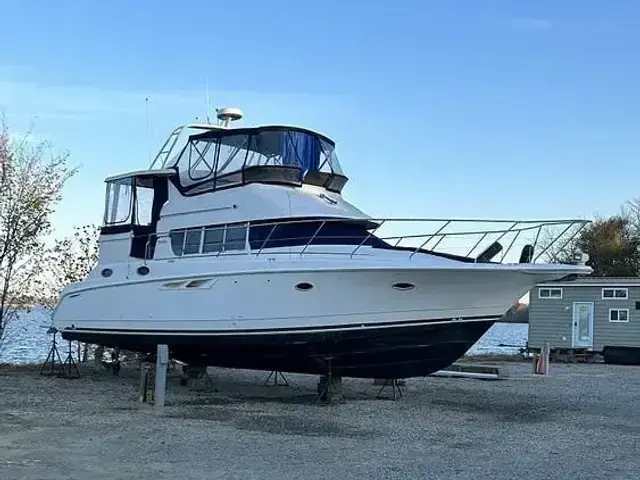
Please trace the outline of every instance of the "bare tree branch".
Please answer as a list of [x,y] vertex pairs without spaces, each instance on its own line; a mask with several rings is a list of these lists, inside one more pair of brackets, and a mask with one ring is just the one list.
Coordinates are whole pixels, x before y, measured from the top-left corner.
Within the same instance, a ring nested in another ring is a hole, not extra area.
[[68,154],[55,154],[47,142],[35,142],[31,136],[27,135],[16,141],[11,138],[6,121],[3,117],[0,121],[0,345],[5,333],[8,322],[16,318],[17,312],[26,305],[30,303],[37,293],[38,279],[43,269],[43,261],[46,255],[44,239],[53,230],[50,221],[51,215],[61,199],[62,189],[67,181],[78,170],[67,166]]

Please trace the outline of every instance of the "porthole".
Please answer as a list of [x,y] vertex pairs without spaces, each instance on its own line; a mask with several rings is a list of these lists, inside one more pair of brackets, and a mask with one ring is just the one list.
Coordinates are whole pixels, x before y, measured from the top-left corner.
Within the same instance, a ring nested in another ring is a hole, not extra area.
[[399,282],[394,284],[393,283],[393,288],[397,290],[403,291],[407,291],[415,289],[415,285],[411,283],[405,282]]
[[313,289],[313,285],[307,282],[303,282],[299,283],[295,286],[296,290],[303,291],[308,291],[312,289]]
[[110,277],[113,273],[112,269],[108,268],[106,268],[101,271],[101,275],[106,278]]
[[147,266],[141,266],[137,268],[137,273],[140,275],[145,275],[149,274],[150,270]]

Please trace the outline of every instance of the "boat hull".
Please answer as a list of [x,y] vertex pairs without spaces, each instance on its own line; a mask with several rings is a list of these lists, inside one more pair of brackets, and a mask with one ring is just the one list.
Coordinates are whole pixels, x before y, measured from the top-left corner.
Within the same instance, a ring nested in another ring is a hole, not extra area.
[[150,353],[160,344],[168,345],[174,358],[191,364],[318,374],[326,373],[330,364],[334,374],[357,377],[407,377],[427,375],[452,363],[463,355],[509,307],[539,281],[562,276],[565,272],[530,271],[520,268],[503,268],[473,264],[436,268],[427,265],[344,268],[327,262],[310,265],[303,261],[262,265],[243,271],[230,260],[214,264],[219,268],[214,274],[207,262],[181,263],[148,262],[149,273],[142,278],[135,276],[136,266],[130,265],[127,279],[87,282],[67,289],[54,315],[54,324],[65,338]]
[[189,364],[205,364],[211,366],[325,375],[330,367],[334,375],[369,378],[405,378],[427,375],[448,366],[462,356],[494,323],[495,319],[460,318],[455,321],[448,319],[414,322],[395,322],[395,326],[365,325],[356,328],[315,331],[295,331],[226,335],[214,332],[144,331],[64,331],[62,338],[150,353],[154,352],[157,344],[168,344],[173,358]]

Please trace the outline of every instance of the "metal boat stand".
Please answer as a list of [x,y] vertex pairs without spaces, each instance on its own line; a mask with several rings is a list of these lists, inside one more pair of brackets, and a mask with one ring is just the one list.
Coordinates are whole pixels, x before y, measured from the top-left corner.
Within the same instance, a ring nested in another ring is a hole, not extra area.
[[328,404],[341,402],[344,400],[342,394],[342,376],[333,376],[331,360],[332,362],[332,357],[327,357],[324,359],[327,363],[327,374],[320,377],[317,388],[318,390],[318,396],[315,403],[323,402]]
[[[263,384],[263,386],[267,386],[273,377],[273,381],[271,386],[282,386],[289,387],[288,381],[282,372],[274,370],[270,372],[269,376],[266,379]],[[282,383],[278,381],[281,377]]]
[[182,370],[182,377],[180,380],[180,386],[187,386],[196,390],[210,390],[217,391],[214,381],[208,372],[207,365],[183,365]]
[[48,334],[53,334],[52,339],[52,344],[45,361],[42,365],[39,371],[39,375],[47,375],[51,376],[56,374],[56,358],[58,363],[58,364],[62,365],[63,362],[61,356],[57,347],[57,343],[56,339],[58,330],[54,328],[49,328],[47,331]]
[[403,381],[399,381],[396,377],[392,379],[383,379],[382,387],[380,389],[376,397],[378,399],[384,398],[381,395],[385,388],[390,387],[392,391],[392,399],[396,401],[396,398],[403,398],[402,386],[404,383]]
[[68,352],[66,357],[60,368],[60,369],[57,375],[58,378],[65,378],[69,379],[80,378],[80,373],[76,362],[73,357],[72,348],[72,342],[70,339],[68,342]]

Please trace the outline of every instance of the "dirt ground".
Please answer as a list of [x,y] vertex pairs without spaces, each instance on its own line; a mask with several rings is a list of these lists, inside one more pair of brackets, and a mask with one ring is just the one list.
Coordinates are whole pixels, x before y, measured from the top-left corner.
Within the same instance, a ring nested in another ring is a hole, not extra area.
[[212,369],[216,391],[200,391],[180,386],[178,373],[170,375],[166,406],[161,412],[138,402],[138,373],[135,367],[123,368],[119,376],[83,369],[81,379],[69,380],[38,376],[37,367],[0,367],[0,480],[37,479],[271,479],[437,479],[640,479],[640,368],[595,364],[553,365],[548,376],[532,376],[530,364],[503,363],[509,377],[495,382],[471,379],[423,378],[408,379],[403,398],[395,401],[375,398],[379,388],[368,380],[344,379],[345,403],[327,406],[316,404],[316,377],[288,374],[289,387],[262,386],[268,373]]

